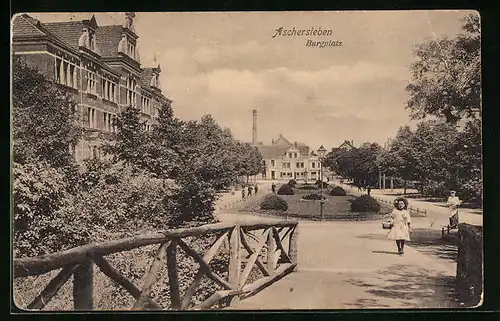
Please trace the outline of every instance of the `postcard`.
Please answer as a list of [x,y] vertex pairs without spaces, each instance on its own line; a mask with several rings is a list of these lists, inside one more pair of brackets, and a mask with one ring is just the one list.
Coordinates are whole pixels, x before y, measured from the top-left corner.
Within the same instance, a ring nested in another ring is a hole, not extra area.
[[477,11],[417,10],[413,11],[170,12],[114,12],[18,13],[11,18],[12,244],[12,313],[68,311],[177,310],[296,310],[449,309],[481,306],[483,297],[481,82],[481,22]]

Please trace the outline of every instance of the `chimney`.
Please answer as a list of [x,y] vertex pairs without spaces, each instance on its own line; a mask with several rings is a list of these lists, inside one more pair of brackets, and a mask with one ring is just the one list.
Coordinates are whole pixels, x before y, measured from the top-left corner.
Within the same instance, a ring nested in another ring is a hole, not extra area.
[[252,143],[255,145],[257,141],[257,111],[255,108],[252,113],[253,113],[253,119],[252,136]]

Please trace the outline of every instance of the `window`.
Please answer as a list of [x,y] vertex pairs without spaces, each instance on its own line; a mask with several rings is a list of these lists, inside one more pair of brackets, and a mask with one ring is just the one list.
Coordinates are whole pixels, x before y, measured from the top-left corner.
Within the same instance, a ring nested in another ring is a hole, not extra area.
[[87,70],[86,76],[87,86],[86,88],[86,92],[89,93],[96,95],[97,93],[97,76],[94,72]]
[[55,79],[57,83],[65,85],[74,88],[78,88],[77,67],[65,61],[60,58],[56,58],[55,71]]
[[300,168],[304,168],[304,162],[301,162],[300,164]]
[[126,90],[126,104],[128,105],[135,106],[136,104],[136,91],[135,93],[136,82],[134,79],[129,77],[128,79],[127,77]]
[[95,110],[94,108],[88,107],[88,126],[91,128],[96,128]]
[[127,50],[127,55],[132,58],[134,59],[136,58],[135,51],[136,53],[135,48],[135,47],[132,43],[128,42],[127,45],[128,43]]
[[102,78],[102,86],[101,84],[102,90],[102,98],[113,102],[116,102],[115,92],[116,88],[116,84],[109,80],[104,78]]
[[275,160],[271,160],[271,166],[275,166]]
[[315,168],[316,163],[314,162],[312,162],[312,168]]
[[115,120],[115,116],[112,114],[105,112],[103,113],[104,121],[104,130],[108,131],[109,132],[115,132],[114,122]]
[[151,111],[151,101],[150,99],[146,97],[142,97],[141,100],[141,109],[143,113],[150,115],[152,114]]
[[297,158],[297,153],[294,153],[294,158]]
[[298,162],[296,162],[296,168],[299,168],[300,167],[300,163]]

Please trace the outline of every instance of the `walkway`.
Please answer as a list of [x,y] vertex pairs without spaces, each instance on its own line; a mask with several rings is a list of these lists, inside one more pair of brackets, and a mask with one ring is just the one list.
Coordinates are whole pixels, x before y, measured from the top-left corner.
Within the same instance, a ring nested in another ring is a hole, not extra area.
[[[448,218],[449,214],[447,206],[443,203],[439,203],[429,202],[422,199],[408,199],[411,206],[416,207],[423,210],[427,210],[427,220],[429,223],[429,227],[440,229],[442,225],[447,225],[449,222]],[[483,226],[482,211],[475,209],[459,208],[459,217],[460,223],[466,223]],[[371,195],[387,201],[393,201],[397,196],[397,191],[372,189],[371,191]],[[346,185],[342,185],[348,192],[354,195],[366,194],[366,192],[358,192],[357,189]],[[341,185],[337,181],[336,184]]]
[[[397,256],[395,243],[387,239],[387,230],[382,230],[380,221],[350,222],[319,222],[299,221],[298,270],[253,296],[228,309],[237,310],[329,309],[434,308],[448,308],[460,306],[454,292],[457,248],[441,239],[439,228],[430,227],[429,220],[432,214],[425,218],[414,218],[412,240],[406,248],[403,256]],[[234,212],[230,214],[219,213],[219,218],[223,221],[259,221],[272,219]],[[431,208],[432,213],[440,214]],[[395,196],[386,196],[391,199]]]
[[[453,291],[456,265],[454,259],[457,249],[445,244],[451,253],[448,257],[438,256],[437,246],[434,253],[422,251],[418,248],[420,243],[406,248],[404,256],[400,256],[395,253],[395,244],[386,238],[386,230],[382,230],[379,222],[300,222],[300,228],[298,254],[298,271],[286,277],[254,296],[242,301],[231,309],[241,310],[278,309],[349,309],[372,308],[436,308],[457,306]],[[419,234],[425,234],[420,221],[416,221],[415,228]],[[244,216],[248,221],[252,217]],[[231,219],[228,214],[224,219]]]

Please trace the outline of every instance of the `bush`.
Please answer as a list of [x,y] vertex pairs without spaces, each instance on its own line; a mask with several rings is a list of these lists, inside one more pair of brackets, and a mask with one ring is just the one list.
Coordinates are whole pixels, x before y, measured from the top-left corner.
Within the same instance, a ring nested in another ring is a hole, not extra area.
[[315,185],[319,186],[322,181],[319,179],[315,182]]
[[293,188],[296,186],[297,182],[293,179],[291,179],[290,181],[289,179],[288,185]]
[[316,193],[311,193],[313,194],[309,194],[303,197],[303,199],[310,200],[317,200],[326,199],[326,197]]
[[13,174],[12,178],[13,188],[12,192],[13,196],[14,242],[14,256],[34,256],[59,249],[61,243],[64,243],[64,236],[60,234],[54,224],[56,217],[56,212],[67,203],[69,195],[66,190],[66,186],[63,173],[51,167],[47,163],[40,162],[33,164],[25,164],[13,163]]
[[136,232],[142,228],[168,229],[172,217],[171,210],[173,206],[171,199],[172,189],[161,180],[152,177],[146,173],[134,170],[129,166],[116,165],[106,168],[93,167],[90,171],[81,173],[80,183],[88,186],[87,190],[83,189],[74,195],[64,193],[63,176],[55,170],[47,166],[33,165],[14,165],[14,253],[15,257],[35,256],[63,250],[92,242],[98,242],[129,235],[127,233]]
[[317,186],[311,185],[305,185],[298,187],[298,189],[307,190],[317,190],[318,188]]
[[280,210],[285,211],[288,209],[288,205],[286,201],[282,198],[276,195],[272,194],[265,195],[261,202],[260,207],[261,210]]
[[378,213],[381,209],[380,205],[377,200],[376,200],[372,197],[368,195],[363,195],[358,197],[353,201],[351,203],[351,211],[356,212],[367,212]]
[[336,186],[330,190],[329,195],[332,196],[345,196],[347,195],[345,190],[341,187],[340,186]]
[[280,187],[277,192],[278,195],[294,195],[294,193],[293,188],[286,184],[281,186]]

